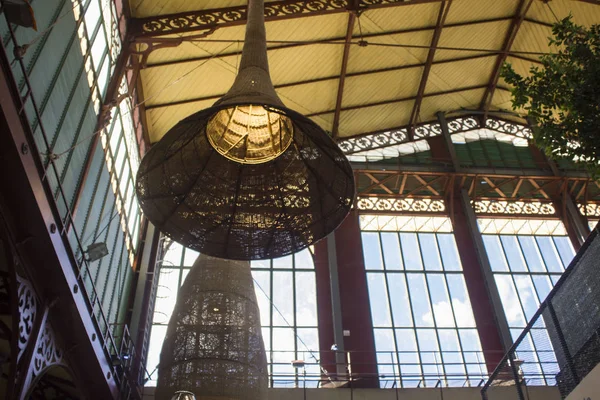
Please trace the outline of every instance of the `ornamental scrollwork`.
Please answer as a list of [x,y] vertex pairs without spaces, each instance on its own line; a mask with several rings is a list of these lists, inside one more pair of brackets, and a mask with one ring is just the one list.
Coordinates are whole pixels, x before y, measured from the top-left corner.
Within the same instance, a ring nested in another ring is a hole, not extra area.
[[556,215],[556,210],[553,204],[549,202],[529,201],[511,201],[489,200],[476,200],[472,202],[475,213],[480,214],[493,214],[516,215],[520,214],[527,215],[534,215],[547,216]]
[[409,198],[394,198],[372,197],[358,197],[356,205],[358,210],[365,211],[390,212],[412,212],[435,213],[441,213],[446,210],[445,203],[441,200]]
[[429,137],[438,136],[442,134],[442,129],[441,124],[437,123],[431,123],[429,124],[425,124],[415,127],[414,136],[419,139]]
[[33,329],[34,322],[37,314],[37,306],[38,306],[35,293],[30,283],[26,280],[17,276],[18,290],[17,288],[18,300],[19,320],[18,327],[19,335],[18,346],[19,350],[17,360],[19,360],[24,352],[29,342]]
[[356,153],[394,145],[403,143],[408,141],[408,136],[407,129],[399,129],[395,130],[391,130],[355,138],[346,139],[338,143],[339,146],[345,154],[352,154]]
[[480,128],[479,120],[473,117],[462,117],[451,120],[447,122],[448,126],[448,130],[450,134],[462,132],[466,132],[472,130]]
[[578,208],[581,214],[585,216],[592,217],[600,217],[600,204],[590,203],[578,203]]
[[491,130],[515,136],[529,139],[532,138],[532,134],[530,128],[524,125],[519,124],[507,121],[496,119],[487,119],[486,122],[485,127]]
[[[247,14],[245,7],[231,9],[202,11],[179,14],[175,16],[156,17],[142,24],[142,34],[166,34],[186,30],[217,26],[223,24],[246,20]],[[348,0],[311,0],[309,1],[297,1],[290,3],[267,3],[265,6],[265,17],[270,18],[283,17],[314,12],[326,11],[344,9],[348,7]]]
[[32,373],[34,378],[42,374],[44,370],[51,366],[62,364],[63,359],[63,355],[61,350],[56,343],[54,331],[50,323],[47,320],[39,337],[33,356],[33,368]]
[[[359,137],[342,140],[338,144],[342,151],[347,155],[369,155],[369,151],[393,146],[405,143],[409,141],[408,129],[404,128],[400,128],[376,133]],[[479,121],[473,117],[460,117],[448,121],[448,129],[450,134],[469,131],[480,128]],[[442,129],[440,123],[429,123],[416,126],[414,134],[416,139],[438,136],[442,134]]]

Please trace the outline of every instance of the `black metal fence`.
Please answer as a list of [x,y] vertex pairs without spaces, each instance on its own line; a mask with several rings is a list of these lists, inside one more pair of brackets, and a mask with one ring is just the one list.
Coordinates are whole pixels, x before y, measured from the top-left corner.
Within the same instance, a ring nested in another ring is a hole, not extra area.
[[600,361],[600,239],[597,227],[591,234],[546,299],[482,388],[482,399],[488,400],[488,392],[491,387],[502,386],[509,388],[504,390],[512,391],[512,395],[505,398],[524,400],[528,398],[528,386],[557,385],[563,398],[567,396],[579,383]]

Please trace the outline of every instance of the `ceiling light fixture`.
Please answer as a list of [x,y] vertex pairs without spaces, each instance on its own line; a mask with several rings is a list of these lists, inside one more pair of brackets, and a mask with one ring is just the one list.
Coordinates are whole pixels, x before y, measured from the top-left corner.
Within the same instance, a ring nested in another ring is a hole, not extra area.
[[238,74],[229,92],[211,107],[192,115],[176,124],[147,154],[142,161],[137,176],[137,196],[144,214],[157,228],[177,242],[205,254],[223,258],[245,260],[274,258],[297,252],[331,233],[346,217],[354,201],[355,189],[352,168],[343,153],[322,128],[306,117],[285,107],[275,92],[269,73],[264,18],[264,0],[249,0],[245,41]]

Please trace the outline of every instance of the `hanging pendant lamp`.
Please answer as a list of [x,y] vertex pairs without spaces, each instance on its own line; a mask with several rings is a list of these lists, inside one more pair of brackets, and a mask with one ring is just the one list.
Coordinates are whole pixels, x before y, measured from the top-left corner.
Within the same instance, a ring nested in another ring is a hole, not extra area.
[[245,41],[238,75],[230,91],[210,108],[198,112],[179,122],[149,151],[142,161],[137,176],[136,188],[138,200],[145,215],[160,231],[185,246],[216,257],[244,260],[275,258],[299,251],[329,234],[341,223],[350,210],[355,194],[353,173],[350,164],[340,149],[316,123],[298,113],[286,108],[275,92],[269,74],[264,19],[264,0],[249,0]]
[[[174,392],[193,393],[197,399],[224,400],[265,400],[268,384],[267,362],[262,338],[260,318],[249,262],[221,259],[200,254],[179,292],[176,304],[168,326],[160,357],[156,395],[156,399],[170,399],[174,397]],[[190,396],[181,399],[191,400]]]

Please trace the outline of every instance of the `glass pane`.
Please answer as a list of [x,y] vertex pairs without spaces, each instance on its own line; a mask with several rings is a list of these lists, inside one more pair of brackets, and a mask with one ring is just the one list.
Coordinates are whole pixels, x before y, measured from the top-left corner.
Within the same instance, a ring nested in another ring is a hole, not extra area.
[[430,270],[434,270],[438,271],[442,270],[441,261],[435,236],[433,233],[419,233],[418,237],[425,269]]
[[397,232],[381,232],[381,240],[383,249],[385,264],[385,268],[388,270],[399,270],[403,269],[402,261],[401,259],[399,241]]
[[491,267],[493,271],[507,271],[509,270],[499,238],[495,235],[482,235],[483,240]]
[[554,272],[563,273],[563,265],[557,250],[554,244],[552,237],[548,236],[537,236],[536,239],[538,245],[544,260],[547,268],[549,272]]
[[563,263],[563,267],[566,269],[575,255],[575,252],[571,243],[567,236],[558,236],[553,238]]
[[400,273],[390,273],[388,276],[388,281],[390,298],[392,306],[392,313],[395,327],[413,327],[414,325],[410,308],[410,302],[406,284],[405,275]]
[[158,282],[153,321],[155,323],[162,323],[166,324],[169,320],[176,302],[179,287],[180,271],[179,269],[167,268],[162,267],[160,270],[159,282]]
[[278,362],[288,364],[295,359],[295,342],[296,342],[293,328],[273,328],[272,333],[272,340],[273,362]]
[[425,352],[430,353],[426,356],[429,360],[431,356],[438,356],[439,349],[437,337],[435,329],[417,329],[417,335],[419,348],[422,354]]
[[294,293],[292,272],[273,271],[272,300],[274,306],[273,313],[273,326],[286,326],[294,324],[294,315],[293,311],[294,303]]
[[516,236],[509,236],[503,235],[500,236],[504,251],[507,258],[510,270],[514,272],[523,271],[523,272],[528,271]]
[[379,237],[378,233],[368,232],[362,232],[362,241],[365,264],[365,268],[369,270],[370,269],[378,270],[383,269],[383,265],[382,261],[380,248]]
[[481,347],[479,337],[476,329],[459,329],[458,331],[459,333],[461,344],[463,351],[478,352],[482,350]]
[[315,328],[298,328],[297,331],[298,336],[297,339],[297,346],[298,352],[302,355],[301,359],[309,363],[315,362],[314,357],[319,357],[319,349],[318,330]]
[[429,297],[429,292],[425,283],[425,278],[423,274],[413,274],[407,274],[414,317],[416,326],[425,327],[434,326],[433,316],[432,314]]
[[316,284],[315,279],[315,272],[296,272],[296,326],[317,326]]
[[546,298],[553,286],[548,276],[536,275],[532,276],[539,299],[542,301]]
[[456,274],[448,274],[446,277],[448,284],[452,301],[452,304],[456,320],[458,327],[475,327],[475,322],[472,309],[463,276]]
[[450,301],[445,279],[442,274],[428,274],[427,279],[431,296],[435,318],[436,326],[439,327],[455,327],[453,311]]
[[391,321],[384,275],[380,273],[368,273],[367,276],[369,295],[373,325],[377,327],[392,327]]
[[184,255],[184,260],[183,265],[186,266],[193,266],[195,262],[199,255],[199,252],[195,251],[191,249],[186,249]]
[[309,250],[310,249],[305,249],[294,255],[295,268],[298,269],[314,269],[314,264],[312,255]]
[[150,374],[151,378],[145,385],[148,386],[156,386],[158,377],[158,372],[157,368],[160,360],[160,354],[166,333],[167,327],[165,326],[153,325],[151,331],[148,352],[146,364],[146,368]]
[[269,299],[270,285],[270,273],[267,271],[252,271],[252,275],[254,280],[255,291],[260,312],[261,322],[261,326],[270,326],[271,304]]
[[539,305],[539,300],[535,291],[532,280],[529,276],[515,275],[514,279],[516,286],[526,318],[529,321],[533,316],[537,310]]
[[503,305],[504,311],[510,326],[515,326],[524,327],[526,324],[526,320],[522,310],[518,295],[513,283],[512,277],[509,275],[495,275],[495,279]]
[[519,236],[518,239],[524,254],[528,267],[531,272],[546,272],[546,270],[535,240],[533,236]]
[[410,270],[422,270],[423,268],[420,249],[417,239],[417,233],[409,233],[401,232],[400,236],[402,248],[402,254],[404,261],[405,269]]
[[163,266],[181,266],[181,260],[183,249],[181,245],[175,242],[171,242],[171,243],[166,252],[163,258]]
[[445,271],[461,271],[462,267],[455,240],[453,234],[437,234],[437,238]]
[[292,255],[289,255],[284,257],[278,258],[276,258],[272,260],[273,264],[273,268],[278,269],[292,269],[293,267],[293,259]]

